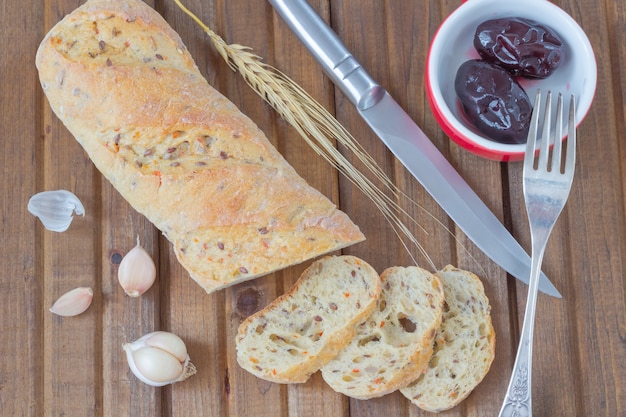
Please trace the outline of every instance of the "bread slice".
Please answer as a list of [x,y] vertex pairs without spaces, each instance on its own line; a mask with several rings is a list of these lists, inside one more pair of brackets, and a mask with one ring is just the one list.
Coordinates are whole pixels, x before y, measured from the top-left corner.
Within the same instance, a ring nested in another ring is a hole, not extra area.
[[416,405],[420,408],[432,412],[440,412],[451,408],[460,403],[482,380],[489,370],[495,354],[495,332],[491,322],[489,301],[484,292],[483,284],[477,276],[469,272],[451,266],[447,266],[436,274],[443,283],[445,298],[443,320],[435,338],[434,354],[425,373],[400,391]]
[[442,285],[437,277],[422,268],[414,267],[390,267],[381,274],[382,290],[377,308],[369,318],[358,326],[355,336],[349,345],[321,369],[323,378],[331,388],[348,396],[359,399],[367,399],[382,396],[408,384],[426,368],[433,352],[432,346],[435,334],[441,322],[444,297]]
[[241,367],[264,380],[281,383],[303,383],[321,367],[338,354],[353,338],[356,326],[372,314],[380,295],[381,289],[379,274],[368,264],[355,256],[330,256],[318,260],[305,270],[292,289],[262,310],[249,317],[240,324],[236,339],[237,359]]
[[53,27],[43,40],[37,52],[36,62],[42,87],[54,112],[82,146],[98,169],[136,210],[146,216],[173,244],[177,258],[195,280],[208,292],[281,269],[364,240],[364,236],[348,217],[323,195],[308,185],[284,159],[255,124],[204,79],[179,36],[158,13],[140,0],[89,0]]

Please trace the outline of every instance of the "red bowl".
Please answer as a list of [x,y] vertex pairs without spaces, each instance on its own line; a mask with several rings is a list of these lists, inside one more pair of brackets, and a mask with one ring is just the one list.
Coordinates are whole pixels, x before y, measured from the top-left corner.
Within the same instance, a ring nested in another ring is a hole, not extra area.
[[565,57],[555,72],[546,79],[518,79],[519,82],[526,91],[533,104],[537,89],[553,92],[553,109],[556,104],[557,93],[562,92],[567,98],[571,93],[575,96],[577,104],[576,118],[577,124],[581,123],[589,110],[595,94],[597,75],[596,61],[590,42],[582,29],[571,16],[548,0],[470,0],[465,2],[446,18],[436,33],[431,43],[427,59],[426,80],[426,89],[430,106],[437,121],[446,134],[455,142],[467,150],[482,157],[498,161],[511,161],[523,159],[525,144],[501,144],[477,130],[465,114],[454,90],[454,80],[459,66],[467,60],[480,58],[473,45],[474,33],[479,24],[487,20],[506,17],[522,17],[541,22],[555,31],[565,44]]

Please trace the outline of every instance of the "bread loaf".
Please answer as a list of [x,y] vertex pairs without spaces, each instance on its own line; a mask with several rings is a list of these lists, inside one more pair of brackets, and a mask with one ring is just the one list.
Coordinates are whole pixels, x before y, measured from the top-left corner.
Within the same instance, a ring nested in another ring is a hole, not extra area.
[[355,336],[347,347],[321,369],[324,380],[336,391],[357,399],[366,399],[383,396],[405,386],[426,368],[433,353],[433,339],[442,319],[442,310],[444,297],[443,288],[438,278],[427,271],[417,267],[391,267],[381,273],[382,290],[377,308],[369,318],[358,326]]
[[427,411],[438,412],[454,407],[467,397],[482,380],[489,370],[495,354],[495,332],[491,322],[489,301],[485,294],[482,283],[476,275],[447,265],[443,270],[436,273],[443,284],[445,297],[443,321],[435,337],[434,354],[425,373],[400,391],[418,407]]
[[306,183],[282,157],[253,122],[206,82],[180,38],[158,13],[139,0],[88,0],[51,29],[37,50],[36,63],[43,89],[54,112],[82,146],[97,168],[135,209],[147,217],[173,244],[177,258],[195,280],[208,292],[289,266],[361,241],[365,238],[357,227],[325,197]]
[[237,360],[241,367],[263,379],[280,383],[299,383],[304,382],[343,349],[353,338],[356,326],[372,314],[380,295],[381,288],[379,275],[369,264],[353,256],[330,256],[317,261],[305,270],[293,288],[266,307],[248,318],[241,323],[236,338]]

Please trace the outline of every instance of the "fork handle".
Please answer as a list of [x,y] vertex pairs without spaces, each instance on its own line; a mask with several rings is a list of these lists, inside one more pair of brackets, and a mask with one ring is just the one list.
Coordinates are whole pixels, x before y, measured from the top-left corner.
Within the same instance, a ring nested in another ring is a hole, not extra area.
[[532,355],[534,324],[540,269],[547,242],[548,235],[533,239],[532,249],[531,273],[529,283],[528,298],[523,321],[521,337],[511,377],[503,404],[498,417],[532,417],[532,397],[531,393],[532,379]]

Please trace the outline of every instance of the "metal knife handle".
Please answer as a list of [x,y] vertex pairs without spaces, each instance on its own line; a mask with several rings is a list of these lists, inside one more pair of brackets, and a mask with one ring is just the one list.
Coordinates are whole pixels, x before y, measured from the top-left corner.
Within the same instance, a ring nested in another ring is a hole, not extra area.
[[359,110],[364,110],[376,104],[386,91],[377,83],[370,76],[348,50],[336,34],[305,0],[268,0],[310,52],[321,64],[325,72]]

